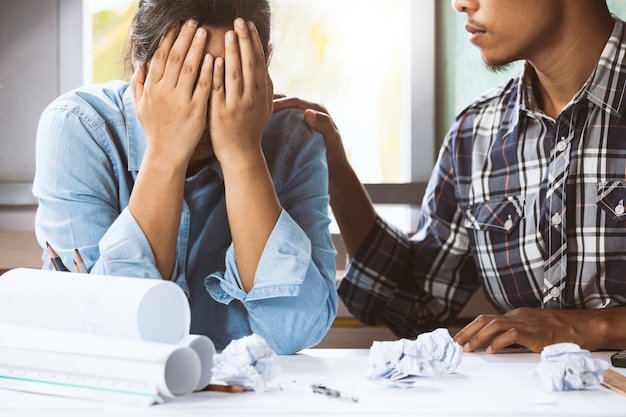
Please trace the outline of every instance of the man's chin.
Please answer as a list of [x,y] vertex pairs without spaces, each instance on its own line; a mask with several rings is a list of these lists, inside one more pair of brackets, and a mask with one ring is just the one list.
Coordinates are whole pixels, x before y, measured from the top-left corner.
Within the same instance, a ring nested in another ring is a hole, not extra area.
[[483,57],[483,61],[486,67],[490,72],[495,73],[500,73],[508,71],[513,65],[516,61],[508,60],[493,60],[487,59]]

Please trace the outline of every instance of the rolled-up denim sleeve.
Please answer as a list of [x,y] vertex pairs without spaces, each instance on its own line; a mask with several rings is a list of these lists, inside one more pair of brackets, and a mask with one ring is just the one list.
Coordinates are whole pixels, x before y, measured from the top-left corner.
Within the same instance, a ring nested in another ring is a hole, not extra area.
[[283,209],[278,220],[266,244],[257,268],[254,287],[247,293],[243,290],[243,286],[236,262],[235,254],[232,243],[226,254],[226,273],[213,273],[207,281],[207,288],[215,300],[227,303],[234,299],[244,301],[250,305],[268,298],[298,296],[302,291],[308,269],[311,263],[311,241],[301,229]]
[[240,300],[248,311],[251,329],[265,338],[277,353],[288,354],[318,344],[330,327],[336,315],[337,307],[337,295],[335,285],[335,251],[330,234],[328,210],[328,178],[323,138],[309,129],[302,121],[302,112],[292,112],[284,117],[282,122],[293,127],[293,134],[284,156],[268,163],[275,181],[278,196],[283,209],[265,247],[258,265],[253,288],[247,294],[243,289],[236,262],[236,254],[231,244],[226,256],[226,271],[210,275],[205,281],[206,288],[215,300],[227,304],[234,299]]
[[106,232],[99,243],[100,256],[94,264],[91,271],[98,274],[141,277],[142,278],[162,278],[156,268],[153,254],[148,240],[128,208],[125,208]]
[[[313,251],[310,240],[294,220],[283,210],[276,225],[269,238],[258,265],[254,286],[247,294],[244,290],[237,267],[235,254],[232,244],[228,249],[226,257],[226,272],[212,274],[205,281],[207,289],[214,299],[225,304],[229,303],[234,299],[240,300],[248,310],[251,328],[268,340],[271,346],[280,353],[291,353],[316,344],[325,335],[335,316],[337,299],[334,286],[328,278],[333,267],[323,271],[312,260]],[[328,265],[335,260],[333,250],[325,252],[318,248],[315,255],[321,264]]]

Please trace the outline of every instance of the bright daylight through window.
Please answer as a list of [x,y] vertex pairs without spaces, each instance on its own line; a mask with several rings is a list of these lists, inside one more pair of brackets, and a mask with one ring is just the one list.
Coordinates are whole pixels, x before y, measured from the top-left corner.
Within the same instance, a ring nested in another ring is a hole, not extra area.
[[[273,15],[273,52],[270,63],[270,71],[277,93],[296,96],[321,103],[327,107],[341,131],[347,153],[362,183],[401,183],[410,181],[410,68],[411,50],[410,0],[271,0]],[[136,0],[117,0],[113,1],[85,0],[85,34],[93,38],[86,41],[85,60],[85,82],[102,82],[123,76],[120,56],[127,37],[127,29],[136,7]],[[382,209],[398,219],[397,223],[408,228],[407,208],[389,206]]]

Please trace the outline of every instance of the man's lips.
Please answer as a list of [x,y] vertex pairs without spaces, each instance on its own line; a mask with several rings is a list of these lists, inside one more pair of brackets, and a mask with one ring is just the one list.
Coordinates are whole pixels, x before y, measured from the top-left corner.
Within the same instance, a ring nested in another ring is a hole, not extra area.
[[482,27],[474,24],[468,23],[465,25],[465,29],[469,34],[469,38],[470,42],[475,43],[480,39],[480,37],[486,33],[486,30]]
[[478,24],[468,22],[465,26],[465,30],[471,34],[477,33],[479,32],[483,33],[487,31],[486,30],[482,25],[476,25]]

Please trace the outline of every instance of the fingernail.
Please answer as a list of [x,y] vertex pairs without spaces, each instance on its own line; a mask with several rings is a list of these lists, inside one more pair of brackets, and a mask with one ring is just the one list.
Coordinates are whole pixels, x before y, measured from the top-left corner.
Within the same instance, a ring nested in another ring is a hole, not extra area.
[[468,342],[463,345],[463,351],[465,352],[469,352],[470,350],[469,342]]
[[238,29],[243,29],[245,27],[245,23],[243,19],[239,18],[238,17],[235,21],[235,24]]
[[191,19],[187,21],[187,26],[192,27],[196,26],[197,24],[197,22],[195,20]]
[[230,42],[234,42],[235,38],[235,34],[233,32],[229,31],[226,35],[228,41]]

